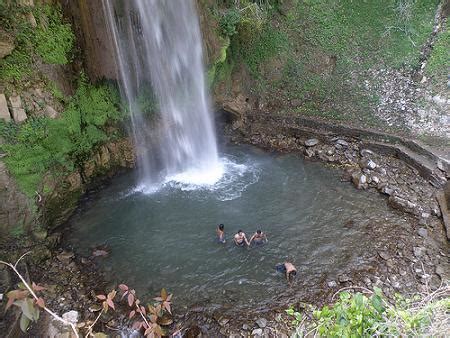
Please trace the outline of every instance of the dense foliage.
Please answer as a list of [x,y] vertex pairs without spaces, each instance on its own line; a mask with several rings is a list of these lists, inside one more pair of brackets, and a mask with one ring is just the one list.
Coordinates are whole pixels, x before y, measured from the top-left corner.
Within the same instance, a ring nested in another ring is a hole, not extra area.
[[54,64],[66,64],[72,60],[70,55],[74,41],[74,35],[69,24],[65,24],[63,21],[61,9],[58,7],[46,5],[42,7],[37,7],[35,11],[36,16],[39,18],[38,27],[35,33],[35,45],[37,53],[40,55],[45,63]]
[[295,336],[302,337],[312,334],[329,337],[345,337],[402,336],[408,337],[431,336],[444,332],[448,325],[446,321],[446,313],[450,305],[450,290],[448,286],[444,286],[425,296],[420,296],[410,299],[397,295],[393,305],[387,301],[380,289],[376,288],[370,296],[360,293],[354,293],[344,292],[340,293],[339,298],[332,306],[325,306],[320,309],[315,309],[311,320],[304,320],[302,313],[298,312],[291,308],[285,311],[293,318],[293,323],[296,328]]
[[[34,60],[38,55],[44,63],[55,64],[66,64],[70,62],[74,39],[74,35],[69,24],[63,22],[61,7],[54,5],[37,5],[33,7],[19,6],[16,2],[0,1],[0,23],[7,33],[13,37],[15,48],[10,55],[0,60],[0,80],[7,82],[13,82],[17,83],[31,77],[35,72],[35,67]],[[33,19],[36,23],[36,27],[33,27]]]
[[32,118],[20,126],[10,123],[0,122],[0,135],[4,137],[7,142],[1,145],[1,149],[8,155],[4,159],[10,171],[17,180],[21,189],[30,196],[34,195],[35,191],[39,191],[43,177],[50,172],[56,174],[61,171],[70,173],[78,165],[85,160],[96,146],[114,135],[108,135],[105,128],[108,124],[121,118],[122,114],[119,108],[119,97],[117,91],[112,87],[105,85],[96,87],[89,85],[85,78],[81,78],[77,92],[70,100],[60,119],[51,119],[47,117]]

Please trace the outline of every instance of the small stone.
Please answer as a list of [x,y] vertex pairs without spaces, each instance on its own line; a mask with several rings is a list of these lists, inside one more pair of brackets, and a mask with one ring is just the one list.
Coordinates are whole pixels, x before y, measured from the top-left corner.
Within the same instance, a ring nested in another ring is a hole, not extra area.
[[445,275],[445,270],[443,266],[439,265],[435,267],[437,268],[436,269],[435,271],[438,276],[442,279],[444,279]]
[[361,168],[363,169],[367,169],[374,170],[377,166],[377,164],[373,161],[371,159],[363,158],[359,163]]
[[380,180],[377,176],[372,176],[372,182],[377,185],[379,185],[377,184],[381,181]]
[[333,281],[328,281],[327,284],[329,288],[333,288],[337,286],[337,285],[336,281],[332,280]]
[[262,336],[263,332],[263,329],[259,328],[258,329],[254,329],[252,332],[252,336]]
[[74,257],[74,253],[65,251],[63,251],[63,252],[58,255],[57,254],[57,259],[62,263],[66,264],[70,263],[71,259]]
[[307,147],[311,147],[317,145],[319,142],[319,140],[315,138],[311,138],[313,139],[309,139],[305,141],[305,146]]
[[335,154],[335,150],[333,148],[329,148],[328,150],[327,148],[326,154],[329,156],[331,156]]
[[386,169],[378,166],[376,169],[377,172],[382,176],[386,176],[387,172]]
[[77,311],[72,310],[72,311],[67,312],[62,315],[62,318],[67,321],[72,323],[75,324],[78,322],[79,314]]
[[386,185],[382,187],[381,190],[382,193],[390,196],[391,195],[394,193],[394,189],[390,187],[387,185]]
[[360,155],[363,157],[368,157],[374,155],[374,152],[368,149],[363,149],[360,151]]
[[425,252],[425,248],[421,247],[414,247],[413,250],[414,255],[417,259],[418,258],[422,257]]
[[356,172],[352,174],[352,181],[356,188],[361,189],[367,188],[367,177],[366,175],[361,173],[362,172]]
[[243,324],[242,329],[246,331],[250,330],[250,326],[247,324]]
[[258,318],[260,319],[256,320],[256,324],[261,328],[265,328],[267,325],[267,321],[266,319],[262,317],[263,318]]
[[346,141],[342,139],[338,139],[336,142],[336,145],[339,145],[346,148],[347,147],[349,146],[349,143]]
[[225,326],[230,320],[229,318],[221,318],[219,321],[219,325],[221,326]]
[[378,252],[378,254],[382,259],[387,261],[387,260],[391,258],[391,256],[386,252]]
[[351,281],[351,278],[347,275],[343,274],[345,275],[342,275],[338,277],[338,281],[341,283],[343,283]]
[[309,158],[313,157],[315,154],[314,150],[306,148],[304,151],[305,156]]
[[426,228],[420,228],[420,230],[419,228],[417,232],[418,234],[418,235],[424,238],[426,238],[428,236],[428,232]]
[[44,111],[46,116],[53,119],[57,118],[59,115],[59,113],[52,107],[48,105],[49,106],[46,106]]
[[441,215],[440,209],[438,207],[434,207],[435,208],[432,208],[431,212],[433,213],[431,214],[437,217],[440,217]]

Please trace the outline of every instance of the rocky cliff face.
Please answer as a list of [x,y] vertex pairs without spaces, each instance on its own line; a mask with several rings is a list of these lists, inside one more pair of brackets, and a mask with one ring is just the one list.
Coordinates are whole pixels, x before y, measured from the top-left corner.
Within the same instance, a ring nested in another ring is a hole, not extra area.
[[83,57],[83,66],[90,78],[94,81],[101,79],[117,79],[116,65],[114,58],[114,50],[109,36],[106,19],[103,13],[102,1],[76,0],[60,0],[66,16],[71,20],[73,28],[77,37],[77,42],[82,53]]
[[68,219],[77,206],[80,197],[86,190],[95,186],[101,181],[114,175],[120,171],[134,167],[135,163],[134,149],[129,139],[125,138],[110,142],[102,146],[77,170],[56,181],[52,178],[48,178],[45,183],[48,188],[48,192],[43,196],[39,203],[42,211],[41,217],[41,223],[45,224],[50,228],[56,227]]

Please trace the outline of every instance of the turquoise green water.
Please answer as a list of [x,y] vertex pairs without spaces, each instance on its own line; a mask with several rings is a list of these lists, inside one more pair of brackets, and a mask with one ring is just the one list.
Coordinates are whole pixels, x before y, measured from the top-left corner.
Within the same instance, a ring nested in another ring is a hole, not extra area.
[[[198,303],[208,306],[221,306],[225,304],[254,307],[282,299],[284,295],[304,292],[305,286],[313,285],[324,278],[332,279],[353,266],[365,264],[366,254],[373,245],[373,238],[367,234],[367,227],[376,224],[388,225],[394,217],[381,196],[365,191],[358,191],[349,184],[340,182],[341,172],[316,163],[306,162],[296,155],[269,154],[250,147],[227,148],[223,160],[227,174],[222,181],[211,187],[197,188],[183,184],[168,183],[158,191],[147,194],[134,187],[133,174],[117,178],[109,187],[100,192],[70,220],[73,230],[69,241],[80,253],[89,255],[95,245],[106,244],[111,254],[105,258],[97,258],[101,267],[107,271],[112,280],[133,286],[141,293],[153,295],[163,286],[174,294],[174,302],[179,306],[187,306]],[[268,234],[269,243],[261,246],[246,248],[236,247],[232,242],[233,233],[242,228],[249,236],[259,227]],[[275,272],[274,265],[285,260],[293,262],[298,268],[298,279],[292,288],[287,288],[284,278]],[[223,245],[215,242],[215,228],[218,223],[225,223],[227,244]]]

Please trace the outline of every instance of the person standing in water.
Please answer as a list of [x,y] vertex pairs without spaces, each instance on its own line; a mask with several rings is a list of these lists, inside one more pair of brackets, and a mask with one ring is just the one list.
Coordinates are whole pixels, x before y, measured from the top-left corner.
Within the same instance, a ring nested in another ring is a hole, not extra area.
[[225,239],[224,224],[219,224],[216,230],[217,238],[217,239],[219,243],[225,243],[226,241]]
[[284,262],[276,265],[276,269],[278,272],[285,273],[288,284],[291,285],[295,277],[296,277],[297,271],[295,267],[292,263],[288,262]]
[[241,230],[239,230],[234,236],[234,241],[237,246],[241,246],[248,245],[250,244],[247,239],[245,233]]
[[259,229],[253,234],[253,235],[250,239],[249,244],[250,246],[253,241],[256,245],[262,244],[268,241],[266,234]]

